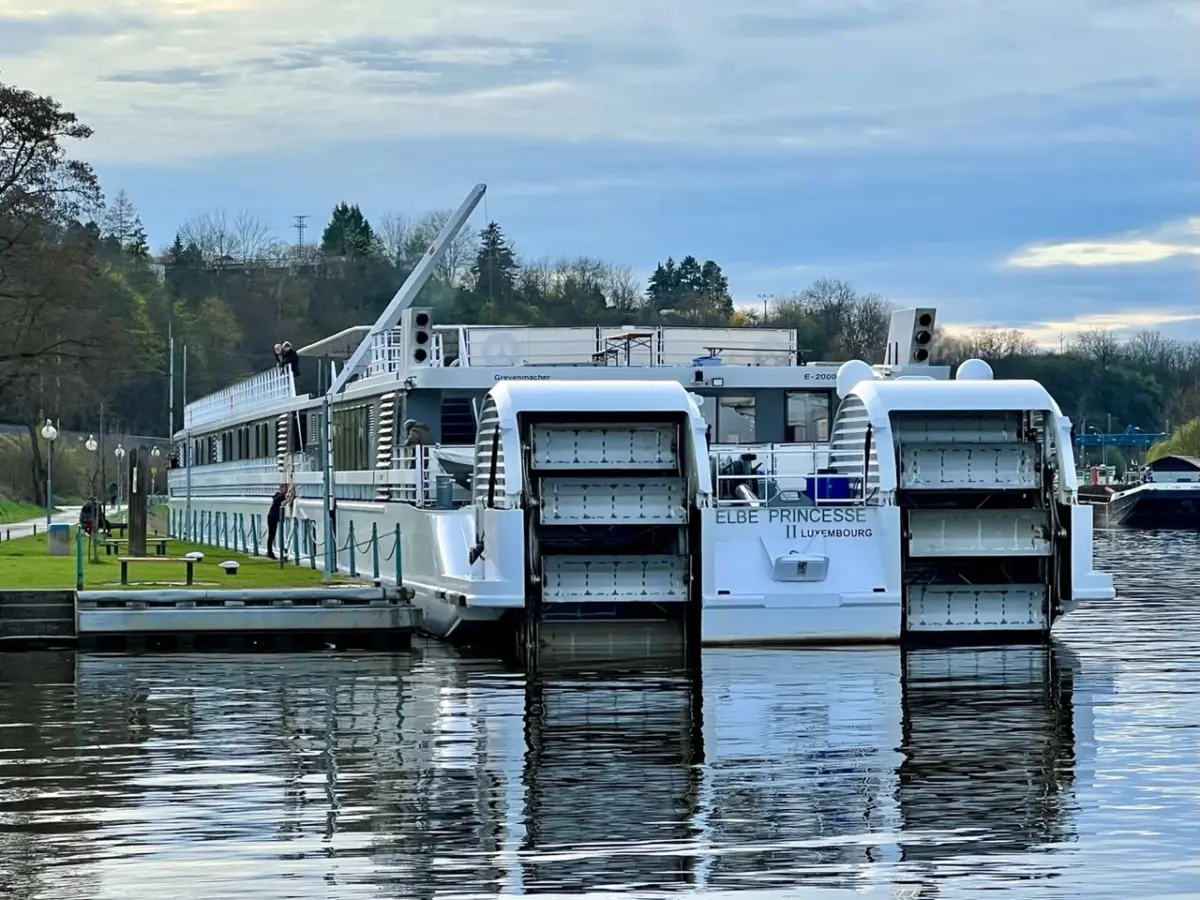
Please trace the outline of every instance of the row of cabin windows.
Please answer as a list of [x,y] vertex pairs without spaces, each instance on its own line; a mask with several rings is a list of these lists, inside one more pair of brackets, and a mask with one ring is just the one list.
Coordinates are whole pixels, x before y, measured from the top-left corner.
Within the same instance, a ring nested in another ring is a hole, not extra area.
[[276,454],[276,438],[274,426],[269,423],[254,423],[237,427],[221,433],[193,439],[191,443],[191,455],[194,465],[203,465],[220,462],[273,458]]
[[[198,466],[232,461],[275,458],[281,450],[277,445],[277,423],[272,421],[240,426],[218,434],[191,440],[191,464]],[[370,469],[370,430],[371,406],[367,404],[334,411],[333,419],[334,431],[334,449],[339,469]],[[321,434],[320,413],[301,413],[289,415],[287,452],[317,451]]]

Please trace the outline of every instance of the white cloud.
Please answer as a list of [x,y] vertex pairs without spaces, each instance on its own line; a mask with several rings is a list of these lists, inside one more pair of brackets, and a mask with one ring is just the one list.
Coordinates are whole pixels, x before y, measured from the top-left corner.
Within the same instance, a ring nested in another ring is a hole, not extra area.
[[1011,267],[1037,269],[1056,267],[1094,267],[1140,265],[1160,262],[1179,257],[1200,257],[1200,215],[1175,222],[1148,233],[1131,232],[1125,235],[1103,239],[1052,244],[1036,244],[1025,248],[1006,259],[1007,264]]
[[[658,2],[571,0],[364,0],[336,5],[322,0],[39,0],[0,0],[0,47],[5,79],[57,97],[98,129],[89,154],[103,161],[166,161],[249,152],[272,153],[303,142],[418,136],[647,141],[757,150],[922,146],[931,141],[1012,139],[1014,131],[1095,139],[1095,124],[1060,116],[1063,102],[1087,104],[1110,95],[1192,96],[1196,7],[1180,0],[1028,2],[1015,16],[1012,4],[934,0],[706,0]],[[1120,136],[1117,122],[1103,133]]]

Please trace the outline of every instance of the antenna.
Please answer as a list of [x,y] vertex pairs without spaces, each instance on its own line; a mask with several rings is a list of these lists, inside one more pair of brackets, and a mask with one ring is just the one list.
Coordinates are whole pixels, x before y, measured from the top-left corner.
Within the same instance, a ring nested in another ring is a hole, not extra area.
[[298,251],[302,252],[304,244],[304,234],[306,227],[305,220],[309,217],[306,215],[296,215],[294,218],[294,226],[297,232],[297,243]]

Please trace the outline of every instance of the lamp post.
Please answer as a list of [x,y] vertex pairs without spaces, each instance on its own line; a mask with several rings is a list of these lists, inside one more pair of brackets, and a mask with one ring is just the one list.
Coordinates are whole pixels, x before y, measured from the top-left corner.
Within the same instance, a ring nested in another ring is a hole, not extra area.
[[150,479],[150,489],[149,493],[156,496],[156,482],[158,465],[162,452],[160,448],[156,445],[150,451],[151,462]]
[[83,445],[90,455],[88,467],[89,495],[88,502],[91,507],[91,521],[89,535],[89,562],[96,562],[95,539],[100,520],[98,501],[95,489],[95,461],[99,445],[93,433],[89,435]]
[[123,492],[122,491],[123,484],[122,479],[122,463],[126,453],[120,442],[115,449],[117,482],[116,511],[120,511]]
[[48,418],[41,430],[42,437],[47,441],[48,447],[46,490],[46,502],[47,528],[51,523],[53,510],[52,475],[54,442],[58,435],[58,431]]
[[[89,463],[89,493],[94,495],[88,499],[95,499],[95,488],[94,458]],[[84,443],[85,448],[91,455],[97,452],[99,445],[95,438],[94,434],[90,434]]]

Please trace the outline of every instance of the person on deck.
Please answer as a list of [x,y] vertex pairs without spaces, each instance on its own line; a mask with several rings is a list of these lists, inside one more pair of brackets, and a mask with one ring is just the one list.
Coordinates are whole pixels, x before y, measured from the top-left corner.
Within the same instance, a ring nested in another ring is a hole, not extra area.
[[276,360],[277,365],[282,365],[281,355],[282,357],[283,347],[282,343],[275,343],[273,349],[274,356]]
[[282,507],[288,497],[286,485],[281,485],[273,496],[267,517],[268,534],[267,539],[267,558],[276,559],[274,548],[279,525],[282,513]]
[[433,443],[429,426],[425,423],[413,419],[409,419],[404,422],[404,427],[406,434],[404,446],[428,445]]
[[281,344],[281,350],[279,358],[280,362],[280,367],[285,370],[290,369],[294,377],[298,377],[298,367],[299,359],[298,354],[289,342],[286,341]]

